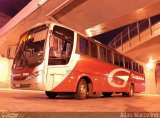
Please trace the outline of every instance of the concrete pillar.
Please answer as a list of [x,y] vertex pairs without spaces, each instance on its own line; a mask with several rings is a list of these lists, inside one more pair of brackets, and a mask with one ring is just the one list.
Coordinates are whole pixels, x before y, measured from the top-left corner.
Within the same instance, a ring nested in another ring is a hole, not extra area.
[[13,62],[13,59],[9,59],[8,61],[9,65],[9,69],[8,74],[9,75],[8,77],[9,87],[8,85],[9,89],[11,86],[11,82],[10,84],[11,80],[11,70]]
[[2,57],[0,54],[0,88],[10,88],[10,82],[11,76],[10,78],[11,72],[11,66],[13,61],[11,60],[6,59],[8,58]]
[[157,80],[157,93],[160,94],[160,78],[156,78]]
[[145,93],[152,94],[156,94],[157,93],[157,89],[155,75],[155,65],[154,68],[150,69],[149,69],[145,66],[144,70],[145,76]]
[[158,60],[156,63],[156,79],[157,89],[157,93],[160,94],[160,62]]

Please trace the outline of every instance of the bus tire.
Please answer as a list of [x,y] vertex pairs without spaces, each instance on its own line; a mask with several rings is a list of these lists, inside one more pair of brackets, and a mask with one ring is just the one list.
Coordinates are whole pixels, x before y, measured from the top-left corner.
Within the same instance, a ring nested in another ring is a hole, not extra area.
[[134,96],[134,85],[130,85],[130,87],[129,92],[124,92],[123,91],[122,96],[126,97],[130,97]]
[[112,97],[110,96],[114,93],[112,92],[102,92],[102,95],[105,97]]
[[47,98],[54,99],[56,97],[58,93],[53,92],[49,91],[45,91],[45,94],[49,97]]
[[79,100],[83,100],[87,98],[87,84],[85,80],[83,79],[81,79],[78,84],[76,93],[75,94],[75,98]]

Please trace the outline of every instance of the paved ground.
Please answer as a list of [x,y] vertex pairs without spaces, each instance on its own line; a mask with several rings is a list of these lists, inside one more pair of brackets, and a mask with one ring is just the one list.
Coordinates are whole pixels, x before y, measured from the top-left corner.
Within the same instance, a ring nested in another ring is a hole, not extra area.
[[71,96],[60,96],[55,99],[49,99],[45,96],[44,92],[24,91],[14,90],[0,90],[0,112],[160,112],[160,95],[145,95],[139,94],[133,97],[123,97],[120,95],[115,95],[109,98],[97,97],[87,98],[89,99],[83,100],[76,100]]

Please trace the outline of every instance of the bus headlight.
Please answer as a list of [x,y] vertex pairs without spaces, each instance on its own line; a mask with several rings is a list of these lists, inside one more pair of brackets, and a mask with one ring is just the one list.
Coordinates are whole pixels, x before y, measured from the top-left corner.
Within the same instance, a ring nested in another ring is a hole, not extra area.
[[30,80],[37,77],[38,76],[42,76],[43,71],[37,71],[29,75],[26,79],[26,80]]

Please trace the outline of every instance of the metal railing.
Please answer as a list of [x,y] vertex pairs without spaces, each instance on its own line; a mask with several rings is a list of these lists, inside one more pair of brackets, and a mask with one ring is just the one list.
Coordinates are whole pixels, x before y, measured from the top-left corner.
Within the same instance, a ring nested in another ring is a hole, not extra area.
[[[135,37],[138,36],[139,40],[141,40],[140,35],[141,33],[147,29],[151,29],[150,30],[152,36],[152,29],[151,27],[159,22],[160,22],[160,14],[157,15],[143,20],[137,22],[130,25],[126,28],[119,34],[114,38],[113,38],[109,44],[109,46],[116,49],[117,48],[124,45],[122,44],[125,44],[123,43],[129,42],[130,47],[131,46],[131,42],[130,40]],[[123,50],[123,47],[122,46],[122,50]]]

